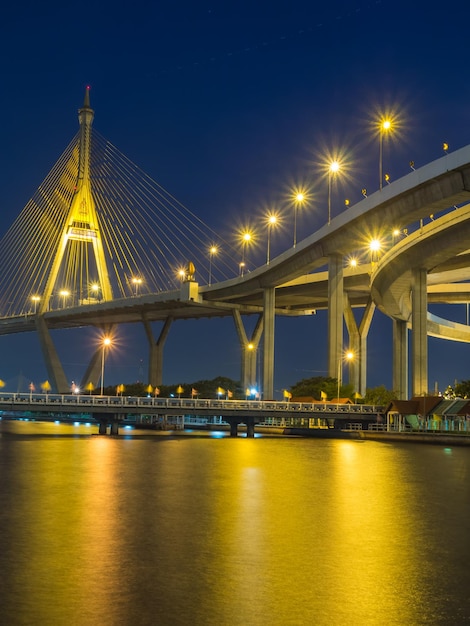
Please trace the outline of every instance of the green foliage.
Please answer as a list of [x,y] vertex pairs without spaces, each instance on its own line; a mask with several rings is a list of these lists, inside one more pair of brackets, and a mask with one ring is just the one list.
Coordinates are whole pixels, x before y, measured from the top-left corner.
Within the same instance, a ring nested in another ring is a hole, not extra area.
[[366,393],[363,400],[364,404],[385,406],[389,404],[392,400],[397,399],[398,395],[395,391],[387,390],[385,386],[381,384],[381,386],[366,389]]
[[[470,398],[470,380],[463,380],[455,385],[453,392],[455,393],[453,397],[457,397],[466,399]],[[453,388],[449,385],[445,393]]]
[[[199,380],[192,383],[183,382],[170,385],[159,385],[160,392],[158,395],[165,398],[172,396],[185,398],[192,397],[192,390],[197,391],[196,397],[201,398],[218,398],[217,389],[220,388],[224,389],[226,393],[231,390],[233,399],[241,399],[245,397],[240,383],[229,378],[220,376],[212,380]],[[124,387],[121,395],[143,397],[149,395],[149,385],[139,382],[134,383],[123,383]],[[104,387],[103,391],[104,395],[118,395],[117,385]],[[100,388],[93,390],[93,394],[100,394]],[[179,386],[184,390],[178,394]]]
[[[322,401],[322,392],[326,393],[328,401],[338,397],[338,380],[335,378],[318,376],[307,379],[303,379],[292,386],[290,390],[293,397],[303,397],[308,396],[313,397],[315,400]],[[352,384],[341,384],[339,397],[348,398],[353,399],[354,391]]]

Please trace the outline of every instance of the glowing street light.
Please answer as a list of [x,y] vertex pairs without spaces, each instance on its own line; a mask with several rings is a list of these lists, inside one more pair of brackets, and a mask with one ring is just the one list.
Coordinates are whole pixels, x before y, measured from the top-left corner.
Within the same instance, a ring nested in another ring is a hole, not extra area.
[[376,263],[377,263],[379,255],[379,253],[382,247],[382,243],[379,239],[375,238],[369,242],[370,261],[373,268]]
[[39,300],[40,302],[40,296],[36,295],[33,295],[31,298],[31,299],[34,304],[34,313],[35,315],[37,311],[37,307]]
[[337,395],[337,399],[339,402],[340,392],[340,388],[342,384],[342,369],[343,361],[348,362],[349,362],[353,361],[355,356],[353,352],[349,350],[344,354],[343,358],[338,359],[338,375],[337,380],[338,384]]
[[390,119],[386,118],[380,121],[379,134],[379,189],[382,190],[383,186],[383,138],[386,133],[390,132],[392,127],[392,123]]
[[267,257],[266,264],[269,265],[270,261],[270,251],[271,235],[271,231],[273,227],[277,224],[278,220],[277,216],[274,214],[270,214],[267,219]]
[[305,193],[301,191],[297,191],[299,192],[295,192],[294,199],[294,220],[293,243],[293,247],[296,248],[297,238],[297,212],[299,207],[303,204],[306,199]]
[[62,298],[62,308],[65,308],[66,304],[66,298],[70,296],[70,292],[69,291],[64,289],[59,292],[59,294]]
[[135,288],[135,296],[139,295],[138,294],[139,287],[142,283],[143,281],[141,277],[136,277],[132,278],[132,283],[134,284]]
[[243,276],[246,265],[245,257],[246,255],[246,247],[252,240],[252,235],[250,232],[246,231],[242,234],[242,260],[240,264],[240,275]]
[[99,284],[95,283],[94,282],[91,286],[91,290],[94,298],[97,299],[99,299],[99,293],[100,289]]
[[102,349],[101,372],[101,388],[100,386],[101,394],[99,395],[103,396],[104,380],[104,373],[105,359],[106,349],[110,346],[112,342],[110,337],[106,336],[105,336],[102,341]]
[[210,287],[212,280],[212,267],[213,257],[218,251],[218,247],[214,245],[212,245],[209,249],[209,275],[208,284]]
[[337,160],[333,160],[330,164],[328,170],[328,226],[331,222],[331,201],[332,181],[340,169],[340,164]]

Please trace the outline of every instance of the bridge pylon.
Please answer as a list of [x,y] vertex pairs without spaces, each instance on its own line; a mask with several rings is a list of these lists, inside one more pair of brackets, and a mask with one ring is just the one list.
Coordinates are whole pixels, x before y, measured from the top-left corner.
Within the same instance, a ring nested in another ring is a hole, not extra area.
[[[68,293],[70,289],[79,291],[78,296],[81,301],[89,301],[93,287],[99,291],[101,300],[112,300],[113,296],[111,284],[108,273],[98,217],[93,197],[90,175],[91,129],[94,113],[90,106],[89,91],[87,86],[83,106],[79,111],[80,134],[79,138],[77,179],[67,218],[40,303],[38,314],[48,311],[53,293],[56,287]],[[63,276],[66,284],[57,285],[59,275]],[[91,276],[90,272],[96,272],[96,276]],[[95,260],[92,264],[91,254]]]

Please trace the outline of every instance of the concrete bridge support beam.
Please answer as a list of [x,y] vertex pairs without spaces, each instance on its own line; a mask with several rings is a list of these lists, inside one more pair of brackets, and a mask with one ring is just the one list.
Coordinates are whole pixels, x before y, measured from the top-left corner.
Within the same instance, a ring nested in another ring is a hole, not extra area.
[[348,382],[352,384],[355,391],[360,391],[359,387],[360,383],[360,368],[362,356],[361,353],[361,344],[358,326],[352,310],[348,296],[345,292],[344,297],[344,317],[349,337],[349,348],[354,354],[354,359],[348,362]]
[[426,269],[417,268],[412,271],[412,396],[426,395],[428,392],[428,364],[427,335],[427,273]]
[[254,438],[255,434],[255,425],[254,418],[247,418],[246,421],[246,428],[247,438]]
[[343,257],[339,254],[334,254],[329,256],[328,265],[328,376],[332,378],[337,377],[342,358],[343,346],[343,309],[344,305],[343,296]]
[[238,433],[238,426],[239,422],[235,420],[231,420],[229,421],[230,427],[230,436],[233,437],[237,437]]
[[408,400],[408,330],[406,321],[394,319],[393,322],[393,389],[398,395],[398,399]]
[[71,390],[57,352],[52,340],[46,321],[42,315],[36,315],[36,326],[40,342],[41,349],[44,357],[49,379],[50,379],[52,391],[56,393],[67,393]]
[[359,352],[359,381],[358,390],[362,397],[366,394],[367,384],[367,345],[368,335],[376,307],[375,303],[370,298],[363,313],[363,315],[359,327],[360,347]]
[[344,317],[348,331],[349,337],[349,347],[354,354],[354,358],[349,363],[349,382],[353,384],[355,391],[364,396],[366,392],[367,382],[367,343],[368,335],[376,306],[370,298],[365,308],[359,326],[358,326],[347,294],[344,295]]
[[98,421],[99,425],[98,430],[98,434],[101,435],[107,435],[108,418],[100,415],[94,415],[93,417]]
[[119,424],[117,416],[114,416],[112,419],[111,423],[110,434],[113,435],[118,435],[119,433]]
[[274,355],[275,333],[275,287],[264,288],[264,340],[263,345],[264,349],[263,354],[263,400],[274,400]]
[[257,380],[257,363],[259,344],[262,335],[264,322],[262,314],[259,316],[250,340],[249,341],[239,310],[233,310],[233,317],[240,344],[242,358],[241,363],[241,380],[244,390],[257,386],[259,391],[261,391],[261,381]]
[[151,325],[149,321],[144,318],[143,322],[149,345],[149,356],[148,379],[149,383],[154,387],[162,384],[163,376],[163,351],[166,340],[174,317],[168,316],[165,321],[157,341],[155,341]]

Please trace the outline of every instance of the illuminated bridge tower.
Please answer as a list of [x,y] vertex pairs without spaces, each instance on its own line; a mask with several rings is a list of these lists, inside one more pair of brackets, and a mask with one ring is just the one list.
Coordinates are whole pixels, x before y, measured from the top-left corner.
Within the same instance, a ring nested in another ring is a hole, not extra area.
[[[67,265],[64,269],[67,279],[78,280],[80,292],[88,295],[90,287],[90,282],[88,274],[89,268],[94,265],[89,262],[94,260],[98,281],[97,286],[101,293],[101,300],[112,300],[113,296],[106,263],[97,214],[92,193],[90,177],[90,162],[91,128],[95,112],[90,108],[89,95],[89,89],[87,87],[83,106],[79,111],[80,134],[78,162],[78,172],[75,192],[70,206],[67,220],[61,236],[60,243],[53,262],[39,310],[43,314],[48,308],[62,265]],[[89,248],[92,250],[94,259],[90,259]]]
[[48,372],[55,391],[65,392],[70,388],[51,338],[44,315],[49,309],[54,292],[62,290],[64,301],[70,290],[80,293],[80,303],[90,302],[91,290],[95,290],[94,294],[98,293],[102,302],[114,299],[108,272],[98,218],[92,192],[90,173],[91,129],[94,113],[90,106],[89,91],[87,86],[83,106],[79,111],[80,131],[78,149],[78,172],[73,195],[58,247],[55,254],[38,311],[37,320],[37,329]]

